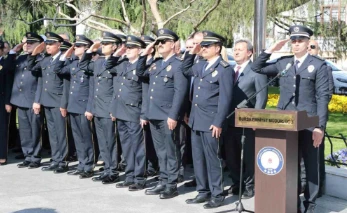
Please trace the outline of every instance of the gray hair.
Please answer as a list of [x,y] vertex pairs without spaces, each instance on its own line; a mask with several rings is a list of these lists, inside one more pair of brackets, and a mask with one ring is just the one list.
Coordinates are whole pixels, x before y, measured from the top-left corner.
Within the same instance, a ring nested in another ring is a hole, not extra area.
[[253,54],[253,44],[251,43],[252,42],[246,39],[240,39],[236,41],[234,46],[236,46],[236,44],[241,43],[246,43],[247,45],[247,50],[252,52]]

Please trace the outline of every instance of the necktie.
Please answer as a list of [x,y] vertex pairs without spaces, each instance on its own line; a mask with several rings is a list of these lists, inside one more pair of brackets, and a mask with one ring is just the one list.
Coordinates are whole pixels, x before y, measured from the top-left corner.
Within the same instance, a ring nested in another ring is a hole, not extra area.
[[50,58],[50,63],[54,62],[53,61],[53,57]]
[[235,72],[234,80],[234,84],[237,82],[239,74],[239,72],[241,68],[241,66],[237,66]]
[[295,63],[295,74],[296,74],[299,68],[300,61],[298,60],[296,60]]

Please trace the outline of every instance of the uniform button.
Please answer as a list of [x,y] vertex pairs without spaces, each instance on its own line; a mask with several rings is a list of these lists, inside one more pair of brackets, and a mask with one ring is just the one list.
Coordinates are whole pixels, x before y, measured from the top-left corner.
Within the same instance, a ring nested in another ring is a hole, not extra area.
[[74,86],[71,87],[74,88]]
[[118,90],[121,91],[121,89]]
[[197,104],[194,105],[197,106]]
[[48,82],[49,81],[46,81],[46,85]]
[[198,97],[198,95],[195,96]]
[[293,96],[295,96],[295,93],[293,93]]
[[155,85],[155,82],[153,82],[153,85]]
[[296,79],[296,76],[292,77],[295,79]]
[[73,82],[76,83],[76,81]]
[[[24,77],[24,74],[22,74],[22,77]],[[48,75],[48,74],[47,73],[47,75]]]
[[72,94],[73,94],[73,92],[69,93]]
[[97,98],[97,95],[94,97]]
[[28,69],[26,68],[25,66],[24,70]]
[[202,81],[202,79],[199,80]]
[[158,78],[158,76],[155,77]]
[[121,83],[122,86],[124,83]]
[[101,77],[98,78],[101,79]]
[[50,73],[47,73],[47,77],[49,74]]
[[23,84],[23,82],[20,82],[20,84]]
[[122,78],[125,79],[125,77]]
[[296,85],[293,85],[293,87],[296,87]]
[[50,68],[49,66],[48,68]]
[[293,100],[292,104],[295,105],[295,102]]
[[98,89],[95,90],[98,91]]
[[200,89],[200,87],[197,88]]
[[153,99],[152,95],[151,97],[150,95],[150,99]]
[[121,95],[118,95],[118,99],[120,96]]
[[134,103],[129,104],[132,106],[133,104]]
[[99,86],[99,83],[98,84]]
[[19,89],[19,91],[22,91],[22,89]]
[[151,89],[151,92],[155,91],[153,90],[155,89]]
[[47,91],[46,87],[45,90],[46,91]]

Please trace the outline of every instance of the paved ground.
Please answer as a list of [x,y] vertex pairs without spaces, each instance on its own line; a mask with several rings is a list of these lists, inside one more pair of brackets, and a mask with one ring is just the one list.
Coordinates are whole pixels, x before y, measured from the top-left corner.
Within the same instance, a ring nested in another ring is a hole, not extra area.
[[[180,213],[187,212],[191,213],[196,212],[210,212],[225,213],[230,212],[235,206],[237,196],[230,196],[226,198],[225,206],[212,210],[204,210],[202,205],[189,205],[185,204],[185,200],[195,196],[194,188],[186,188],[180,183],[179,188],[180,196],[169,200],[161,200],[156,196],[148,196],[144,195],[144,191],[134,192],[130,192],[125,189],[117,189],[114,185],[105,185],[93,182],[89,179],[80,180],[78,177],[72,177],[65,174],[54,174],[51,172],[43,172],[39,169],[30,170],[17,168],[18,161],[15,161],[11,155],[7,166],[0,167],[0,213],[100,213],[120,213],[125,212],[129,213],[138,212],[144,213],[149,212],[153,213],[157,212],[164,213],[178,212]],[[332,197],[324,196],[318,200],[317,213],[342,212],[347,213],[347,201],[334,198]],[[254,199],[243,201],[246,209],[253,210],[253,205]],[[152,178],[147,185],[148,188],[156,183]],[[189,180],[189,174],[185,177]],[[48,161],[48,158],[43,161]]]

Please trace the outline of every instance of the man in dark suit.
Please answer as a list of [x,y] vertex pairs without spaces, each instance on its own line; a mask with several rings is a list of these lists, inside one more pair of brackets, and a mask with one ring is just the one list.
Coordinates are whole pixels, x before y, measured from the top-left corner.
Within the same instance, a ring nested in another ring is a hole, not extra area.
[[11,69],[7,65],[6,60],[3,49],[4,49],[4,42],[0,40],[0,133],[1,137],[0,142],[0,165],[7,165],[8,143],[8,136],[9,116],[11,112],[12,108],[10,102],[12,86],[13,76]]
[[[304,194],[305,200],[304,202],[305,212],[310,213],[314,212],[315,204],[319,189],[319,179],[320,175],[319,166],[319,151],[322,141],[327,121],[329,97],[329,78],[325,61],[315,56],[309,55],[307,51],[310,38],[313,34],[312,30],[305,26],[297,25],[289,28],[292,51],[295,56],[286,56],[281,58],[274,64],[267,64],[266,62],[274,51],[280,50],[289,39],[279,41],[269,48],[260,54],[252,66],[253,71],[268,75],[273,75],[281,72],[280,85],[280,99],[277,106],[278,110],[292,110],[301,111],[305,110],[309,116],[319,116],[319,126],[300,131],[298,134],[299,148],[298,166],[299,170],[298,183],[300,183],[300,159],[304,158],[304,164],[306,169],[307,183]],[[300,197],[298,196],[298,212],[301,212],[300,207]],[[301,184],[298,184],[298,194],[301,192]]]
[[[243,198],[249,198],[254,196],[254,161],[255,135],[253,130],[246,128],[244,129],[235,127],[235,116],[229,117],[228,126],[224,135],[224,149],[227,165],[230,170],[230,175],[233,183],[228,192],[231,194],[238,195],[240,182],[243,182],[244,187],[241,187],[244,189]],[[233,67],[235,74],[233,91],[232,110],[236,109],[238,104],[247,99],[257,92],[261,90],[254,99],[250,100],[247,106],[248,108],[263,109],[265,108],[267,100],[267,87],[263,89],[267,82],[267,76],[256,73],[251,70],[252,61],[250,60],[253,53],[253,46],[249,40],[239,40],[235,42],[233,57],[237,64]],[[240,171],[241,145],[241,137],[244,133],[246,137],[244,151],[244,171]],[[243,180],[239,180],[240,172],[244,172]]]
[[[54,173],[62,173],[67,171],[68,167],[66,162],[66,158],[68,151],[66,136],[66,119],[61,115],[60,109],[63,101],[63,89],[64,85],[63,83],[64,77],[54,70],[54,64],[58,62],[61,54],[60,47],[63,40],[59,35],[51,32],[46,33],[47,40],[36,47],[30,56],[28,56],[28,70],[31,72],[40,72],[42,76],[42,83],[43,81],[42,92],[40,102],[44,107],[47,123],[52,154],[52,161],[50,165],[42,168],[42,171],[54,171]],[[38,62],[38,55],[43,52],[46,43],[46,51],[48,55]]]
[[[160,60],[156,60],[144,74],[145,76],[149,76],[150,82],[148,93],[149,99],[148,110],[146,114],[150,122],[150,126],[155,148],[158,156],[160,168],[160,182],[154,187],[145,191],[146,195],[158,195],[162,199],[167,199],[172,198],[178,195],[177,187],[180,163],[181,159],[177,156],[180,156],[179,129],[184,116],[183,106],[187,90],[188,82],[182,72],[182,60],[176,57],[174,50],[175,46],[175,42],[179,39],[176,33],[168,29],[158,29],[157,36],[158,52],[164,57]],[[154,43],[153,43],[146,48],[139,62],[140,64],[146,65],[146,56],[151,53]]]
[[[203,31],[204,38],[199,46],[196,43],[190,53],[186,53],[183,66],[184,73],[188,76],[194,76],[192,99],[192,105],[189,120],[189,125],[192,130],[192,147],[194,170],[197,186],[198,195],[195,198],[186,200],[186,204],[192,204],[209,202],[203,206],[206,209],[215,208],[222,205],[225,197],[223,194],[223,170],[220,149],[222,141],[220,139],[223,133],[222,131],[225,127],[226,117],[231,111],[231,106],[233,91],[233,81],[234,73],[229,63],[224,61],[220,54],[225,39],[221,36],[213,32],[207,31]],[[195,63],[192,67],[191,65],[201,46],[202,50],[202,55],[206,61],[203,63]]]
[[[42,90],[42,77],[40,72],[27,72],[28,56],[27,54],[21,55],[16,59],[16,52],[19,52],[24,43],[18,45],[11,50],[7,60],[11,60],[15,70],[14,75],[14,82],[12,90],[11,103],[18,107],[18,116],[19,130],[22,150],[25,158],[23,162],[17,165],[20,168],[39,168],[41,161],[41,157],[40,155],[41,147],[40,138],[41,140],[42,118],[40,111],[40,101]],[[44,40],[39,34],[29,32],[25,34],[27,39],[26,41],[28,54],[31,54],[35,48]]]
[[[93,116],[92,112],[93,88],[94,79],[92,73],[80,69],[80,64],[79,60],[87,49],[94,43],[92,41],[83,35],[77,35],[75,44],[67,50],[65,54],[60,59],[59,63],[56,63],[55,68],[60,74],[64,74],[70,77],[69,84],[69,88],[67,88],[67,93],[63,95],[68,96],[67,107],[68,114],[70,118],[72,135],[76,146],[77,156],[79,163],[76,169],[68,172],[67,175],[79,175],[80,179],[92,177],[94,173],[93,171],[94,165],[94,153],[92,137],[91,122]],[[74,55],[69,61],[65,61],[70,58],[74,51]]]
[[103,184],[111,184],[119,181],[119,173],[116,171],[118,163],[118,159],[116,143],[115,128],[115,120],[111,119],[109,110],[113,95],[114,89],[113,77],[107,64],[107,59],[111,57],[111,56],[121,43],[121,39],[114,34],[109,32],[104,32],[102,41],[101,42],[103,57],[99,57],[96,61],[92,61],[93,53],[97,51],[100,46],[100,42],[95,42],[87,51],[83,56],[80,62],[80,69],[94,73],[94,85],[93,92],[94,90],[93,105],[93,112],[100,153],[105,163],[103,172],[98,176],[91,179],[94,181],[102,181]]

